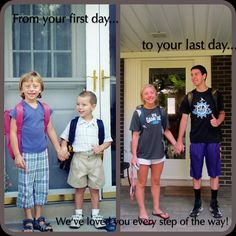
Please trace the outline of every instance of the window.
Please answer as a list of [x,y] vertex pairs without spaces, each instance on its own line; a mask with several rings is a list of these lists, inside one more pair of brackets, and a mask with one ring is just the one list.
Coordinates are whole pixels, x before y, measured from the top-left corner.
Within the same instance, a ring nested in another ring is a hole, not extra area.
[[[19,77],[24,73],[31,70],[36,70],[44,77],[52,78],[57,77],[72,77],[72,27],[68,17],[71,12],[71,5],[57,4],[38,4],[36,5],[13,5],[12,10],[12,17],[14,13],[15,19],[12,25],[12,30],[13,34],[12,37],[13,59],[13,77]],[[44,22],[43,18],[54,16],[52,19],[62,19],[62,16],[66,16],[62,23],[54,23]]]
[[[182,101],[185,95],[186,85],[186,72],[185,68],[149,68],[149,83],[154,85],[157,89],[158,93],[158,101],[161,106],[165,108],[168,113],[168,118],[170,127],[169,128],[176,140],[177,139],[179,130],[179,126],[181,118],[181,114],[179,112],[179,108]],[[178,155],[174,152],[173,147],[166,139],[166,155],[167,159],[185,159],[185,152]]]

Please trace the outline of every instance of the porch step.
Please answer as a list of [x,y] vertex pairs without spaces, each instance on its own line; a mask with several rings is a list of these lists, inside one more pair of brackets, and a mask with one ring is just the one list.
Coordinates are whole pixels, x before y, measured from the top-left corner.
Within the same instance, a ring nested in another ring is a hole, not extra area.
[[[164,195],[169,196],[193,196],[193,187],[191,186],[165,186],[164,189]],[[206,197],[210,197],[211,195],[211,191],[209,187],[205,186],[204,186],[202,187],[201,188],[201,196]]]
[[[64,203],[57,202],[55,203],[49,203],[45,206],[44,206],[42,215],[44,215],[46,219],[50,219],[50,220],[54,219],[55,221],[55,217],[65,216],[68,217],[74,212],[73,208],[73,204],[72,202],[68,202]],[[10,223],[11,224],[16,223],[20,221],[25,218],[24,217],[23,210],[14,206],[6,206],[4,210],[5,212],[4,217],[5,215],[5,220],[6,224]]]
[[[52,225],[55,231],[59,232],[62,231],[71,231],[75,232],[77,230],[70,229],[68,225],[64,224],[58,224],[59,219],[69,219],[74,212],[74,201],[69,201],[67,202],[56,202],[52,203],[52,202],[48,203],[43,209],[43,213],[42,213],[45,217]],[[21,231],[22,227],[22,220],[24,219],[24,215],[22,210],[14,206],[5,206],[4,211],[4,216],[5,228],[12,231]],[[109,200],[105,199],[100,202],[100,214],[106,218],[111,217],[116,217],[116,200]],[[86,223],[91,219],[91,201],[85,201],[83,211]],[[89,225],[85,223],[78,231],[97,231],[93,225]]]

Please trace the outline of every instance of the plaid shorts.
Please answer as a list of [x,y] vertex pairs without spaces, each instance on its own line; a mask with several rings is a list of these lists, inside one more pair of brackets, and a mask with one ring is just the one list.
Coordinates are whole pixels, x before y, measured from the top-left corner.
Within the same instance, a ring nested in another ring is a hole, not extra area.
[[45,205],[47,201],[48,192],[49,184],[49,174],[48,153],[47,149],[40,153],[23,153],[22,155],[26,165],[26,170],[18,169],[18,190],[17,207],[22,208],[31,208],[36,205]]

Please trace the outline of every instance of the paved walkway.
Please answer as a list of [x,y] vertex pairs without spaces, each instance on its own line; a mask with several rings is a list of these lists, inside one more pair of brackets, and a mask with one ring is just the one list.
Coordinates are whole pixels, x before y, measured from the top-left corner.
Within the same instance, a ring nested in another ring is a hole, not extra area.
[[[46,218],[51,224],[53,227],[54,232],[107,232],[103,229],[97,230],[93,225],[93,221],[91,221],[91,210],[89,201],[85,201],[84,206],[84,212],[85,224],[78,229],[70,229],[68,224],[66,224],[66,220],[69,220],[71,216],[74,212],[74,206],[73,202],[69,202],[49,203],[44,209],[44,214]],[[22,230],[22,223],[23,215],[21,210],[15,207],[11,206],[12,207],[5,207],[5,224],[6,222],[5,228],[11,231],[18,232]],[[104,200],[100,202],[100,214],[106,218],[111,217],[116,217],[116,200]]]
[[147,209],[151,219],[155,220],[154,225],[148,226],[142,224],[140,225],[137,221],[138,213],[138,209],[137,202],[129,200],[129,191],[128,187],[121,187],[121,200],[122,198],[120,209],[121,209],[120,218],[122,219],[126,219],[126,226],[124,222],[124,225],[120,227],[122,232],[130,232],[151,231],[164,232],[168,231],[171,232],[186,231],[191,232],[189,231],[197,232],[201,231],[212,232],[225,231],[230,228],[231,222],[232,211],[231,198],[231,192],[229,187],[222,187],[219,192],[219,198],[218,198],[221,209],[223,213],[223,218],[219,220],[214,219],[211,215],[208,209],[209,207],[210,197],[203,197],[202,201],[204,210],[203,211],[196,220],[192,219],[188,215],[193,206],[193,196],[169,196],[165,195],[163,187],[161,190],[161,207],[163,211],[167,211],[171,216],[169,220],[163,220],[155,216],[151,216],[152,210],[152,199],[150,191],[150,187],[146,187],[146,199],[145,201]]
[[[152,200],[150,192],[150,187],[146,187],[146,205],[148,212],[155,223],[154,225],[148,226],[141,224],[137,221],[138,209],[136,201],[130,201],[129,194],[129,186],[122,186],[120,194],[120,218],[118,219],[121,232],[140,232],[144,231],[157,232],[224,232],[231,226],[232,209],[231,196],[231,187],[221,187],[218,196],[219,203],[224,216],[219,220],[214,219],[211,215],[208,209],[210,200],[210,196],[204,196],[202,199],[204,211],[200,215],[195,221],[191,218],[188,215],[193,206],[193,196],[175,196],[168,194],[162,187],[161,192],[161,207],[163,211],[167,211],[172,217],[168,220],[164,221],[159,218],[151,216],[152,208]],[[84,224],[79,230],[70,229],[68,225],[62,223],[62,221],[70,218],[74,211],[73,208],[73,202],[49,203],[44,210],[44,216],[52,223],[55,232],[101,232],[106,230],[98,230],[89,222],[91,213],[89,200],[84,202],[84,215],[88,224]],[[22,228],[21,221],[23,217],[22,211],[13,206],[9,206],[4,208],[5,223],[6,223],[5,227],[11,231],[19,232]],[[100,202],[101,214],[105,217],[115,217],[116,213],[116,200],[104,200]]]

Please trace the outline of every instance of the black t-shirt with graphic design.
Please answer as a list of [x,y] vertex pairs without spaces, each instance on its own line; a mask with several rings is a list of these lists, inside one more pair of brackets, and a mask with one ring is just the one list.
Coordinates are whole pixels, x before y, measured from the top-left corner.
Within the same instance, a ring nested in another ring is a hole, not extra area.
[[187,94],[184,98],[181,104],[180,109],[180,113],[190,114],[191,118],[191,124],[190,139],[191,143],[217,143],[221,141],[221,133],[220,126],[216,127],[213,127],[210,122],[212,118],[212,113],[217,119],[218,117],[217,111],[224,111],[223,97],[221,93],[217,91],[217,110],[216,105],[212,93],[212,89],[210,88],[204,92],[199,92],[193,89],[193,95],[191,104],[191,108],[190,108],[188,99]]
[[[141,111],[142,110],[138,109],[134,111],[130,126],[130,130],[132,131],[136,131],[140,132],[140,136],[138,142],[137,153],[137,157],[150,160],[151,159],[159,159],[163,158],[165,154],[164,151],[164,143],[162,129],[161,115],[158,108],[150,109],[143,108],[144,114],[144,121],[143,128],[140,126],[142,125],[140,119]],[[166,128],[169,128],[168,116],[165,113],[166,121]]]

